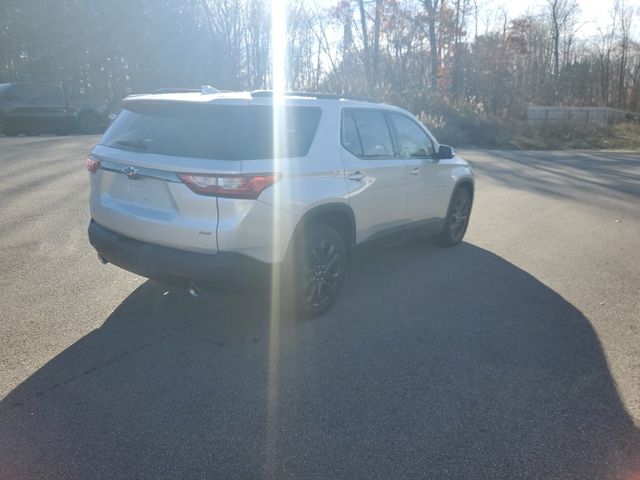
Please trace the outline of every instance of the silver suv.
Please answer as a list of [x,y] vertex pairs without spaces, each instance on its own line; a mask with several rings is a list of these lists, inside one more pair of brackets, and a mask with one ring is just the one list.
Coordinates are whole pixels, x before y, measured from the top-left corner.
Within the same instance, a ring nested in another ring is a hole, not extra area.
[[290,93],[278,97],[267,91],[218,93],[204,91],[154,94],[127,97],[123,110],[87,158],[91,180],[89,237],[101,260],[149,278],[186,286],[194,297],[203,289],[246,289],[268,284],[281,292],[283,298],[305,315],[317,315],[329,309],[339,294],[353,247],[388,233],[409,230],[422,233],[437,233],[443,245],[457,245],[466,233],[474,191],[473,170],[447,146],[441,144],[407,111],[388,105],[322,94]]

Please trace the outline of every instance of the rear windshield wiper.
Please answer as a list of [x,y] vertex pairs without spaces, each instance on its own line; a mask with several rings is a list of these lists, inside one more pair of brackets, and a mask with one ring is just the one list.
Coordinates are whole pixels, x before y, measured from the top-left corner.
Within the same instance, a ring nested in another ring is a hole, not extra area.
[[132,148],[137,150],[146,151],[147,147],[146,143],[142,140],[118,140],[114,142],[114,143],[123,147],[128,148]]

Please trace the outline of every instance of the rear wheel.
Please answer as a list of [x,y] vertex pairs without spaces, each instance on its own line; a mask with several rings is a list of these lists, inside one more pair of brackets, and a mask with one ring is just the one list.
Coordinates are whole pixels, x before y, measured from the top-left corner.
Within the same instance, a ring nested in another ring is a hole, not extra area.
[[70,131],[70,126],[68,121],[61,121],[59,125],[57,126],[56,127],[54,131],[55,131],[56,135],[63,136],[69,135]]
[[13,125],[10,124],[5,121],[3,129],[6,136],[16,136],[20,133],[18,129]]
[[455,190],[450,203],[449,210],[445,224],[439,236],[440,243],[445,246],[455,246],[461,242],[466,232],[468,226],[471,210],[472,198],[468,188],[460,187]]
[[289,292],[293,292],[295,305],[297,313],[309,317],[315,317],[327,311],[335,302],[338,297],[342,287],[347,267],[347,249],[343,238],[334,228],[321,224],[313,224],[308,227],[295,246],[292,269],[293,273],[291,277],[294,281]]
[[33,124],[31,124],[26,127],[26,135],[31,136],[36,136],[40,135],[41,131],[41,129],[39,125]]

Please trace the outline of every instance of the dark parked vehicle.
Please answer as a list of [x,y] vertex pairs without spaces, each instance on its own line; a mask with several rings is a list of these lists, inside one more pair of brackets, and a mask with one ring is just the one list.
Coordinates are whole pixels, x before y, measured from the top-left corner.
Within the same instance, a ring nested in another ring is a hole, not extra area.
[[79,131],[87,134],[98,133],[105,128],[108,123],[108,107],[106,101],[89,98],[70,98],[58,85],[33,83],[5,83],[0,85],[0,130],[4,131],[5,135],[12,136],[22,133],[29,135],[37,135],[41,133],[51,133],[66,134],[72,131]]

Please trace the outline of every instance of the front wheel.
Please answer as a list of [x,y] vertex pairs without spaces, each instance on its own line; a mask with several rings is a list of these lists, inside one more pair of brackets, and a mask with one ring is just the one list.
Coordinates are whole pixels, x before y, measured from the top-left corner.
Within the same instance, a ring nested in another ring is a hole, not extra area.
[[65,136],[70,134],[70,126],[68,121],[61,121],[59,125],[55,128],[55,134],[61,136]]
[[440,243],[445,246],[455,246],[461,242],[466,232],[468,225],[471,211],[472,199],[470,192],[467,188],[460,187],[455,190],[451,200],[445,224],[439,236]]
[[35,124],[29,124],[26,128],[25,132],[27,136],[39,136],[41,133],[41,129],[39,125]]
[[341,235],[334,229],[326,225],[316,224],[308,227],[295,246],[292,269],[294,282],[288,291],[292,293],[296,312],[306,317],[315,317],[327,311],[335,302],[338,297],[343,285],[347,267],[347,248]]

